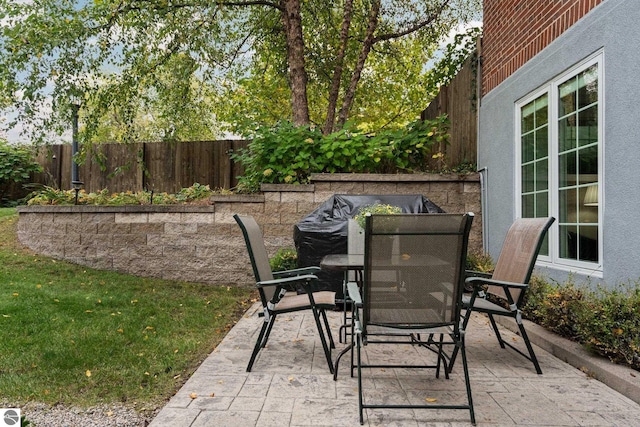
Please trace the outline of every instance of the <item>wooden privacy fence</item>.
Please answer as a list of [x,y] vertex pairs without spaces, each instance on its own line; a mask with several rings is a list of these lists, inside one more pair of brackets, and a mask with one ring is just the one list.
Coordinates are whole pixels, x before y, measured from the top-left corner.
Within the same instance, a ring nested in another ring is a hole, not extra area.
[[[107,189],[111,192],[148,191],[174,193],[197,182],[215,188],[231,189],[238,184],[237,177],[244,173],[244,166],[231,160],[230,154],[248,146],[249,140],[221,140],[213,141],[181,142],[177,143],[161,142],[126,144],[106,144],[94,145],[79,167],[79,180],[84,183],[83,187],[88,193]],[[441,152],[445,154],[445,163],[451,167],[464,163],[476,163],[477,115],[475,102],[476,74],[472,62],[468,61],[448,86],[442,87],[439,94],[421,114],[422,119],[433,119],[442,114],[447,113],[450,121],[450,145],[434,147],[433,153]],[[33,177],[33,182],[60,189],[70,189],[72,156],[70,144],[43,146],[38,153],[37,161],[43,166],[44,172]],[[11,201],[25,196],[28,191],[24,189],[14,189]],[[431,166],[437,168],[438,161],[433,159]]]
[[[244,170],[241,164],[232,162],[230,154],[248,146],[248,141],[240,140],[222,140],[220,141],[208,141],[169,143],[103,144],[93,146],[78,169],[79,180],[84,183],[83,188],[88,192],[95,192],[107,188],[110,192],[147,191],[174,193],[197,182],[212,188],[234,188],[237,184],[237,177],[243,174]],[[70,144],[41,147],[37,159],[45,171],[34,178],[34,182],[61,189],[71,189],[72,146]]]
[[477,110],[476,106],[477,72],[471,59],[468,59],[456,76],[449,85],[441,87],[438,95],[421,114],[421,120],[434,119],[443,114],[447,114],[451,124],[450,129],[450,142],[448,146],[434,147],[435,152],[440,151],[445,154],[447,165],[454,166],[463,163],[476,163],[477,153]]

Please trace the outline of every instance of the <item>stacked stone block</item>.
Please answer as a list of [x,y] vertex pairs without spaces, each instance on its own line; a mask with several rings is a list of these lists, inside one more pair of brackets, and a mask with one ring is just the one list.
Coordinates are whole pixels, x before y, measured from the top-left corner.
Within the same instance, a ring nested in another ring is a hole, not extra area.
[[18,236],[21,243],[40,254],[95,268],[119,271],[142,276],[225,285],[251,286],[254,282],[243,238],[233,218],[234,213],[253,215],[262,228],[268,252],[272,255],[281,247],[294,247],[293,232],[295,224],[334,194],[423,194],[447,212],[476,212],[470,245],[477,250],[481,249],[480,187],[478,175],[398,175],[332,174],[313,176],[313,185],[264,185],[260,195],[212,196],[210,206],[31,206],[18,208],[19,214]]

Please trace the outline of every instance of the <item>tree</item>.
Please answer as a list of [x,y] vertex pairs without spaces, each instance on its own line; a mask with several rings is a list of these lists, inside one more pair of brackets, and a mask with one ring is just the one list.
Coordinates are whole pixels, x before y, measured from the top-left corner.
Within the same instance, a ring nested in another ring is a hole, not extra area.
[[320,124],[325,132],[341,126],[352,117],[362,83],[376,85],[372,75],[385,76],[385,69],[376,65],[393,62],[424,66],[425,56],[453,26],[471,19],[479,8],[479,0],[422,0],[418,1],[344,0],[337,2],[318,0],[219,0],[97,0],[85,3],[74,0],[43,0],[36,2],[0,0],[0,50],[8,53],[0,58],[0,88],[3,94],[2,102],[11,102],[19,113],[19,118],[60,133],[70,122],[69,98],[79,98],[83,102],[84,140],[96,135],[105,119],[116,117],[123,131],[114,137],[121,140],[140,139],[134,126],[127,126],[150,112],[160,112],[165,121],[153,120],[165,130],[158,133],[176,139],[188,137],[188,132],[171,131],[170,126],[191,124],[194,117],[203,117],[203,105],[217,106],[208,95],[202,95],[203,88],[234,86],[232,82],[256,82],[260,69],[267,69],[274,93],[279,98],[286,95],[282,89],[282,75],[286,81],[288,101],[286,108],[295,125]]

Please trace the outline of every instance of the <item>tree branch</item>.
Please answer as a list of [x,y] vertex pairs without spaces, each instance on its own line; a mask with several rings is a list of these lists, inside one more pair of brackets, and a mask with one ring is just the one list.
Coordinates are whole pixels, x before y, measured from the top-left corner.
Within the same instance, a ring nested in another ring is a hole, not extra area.
[[375,0],[369,13],[368,25],[360,54],[358,58],[356,66],[353,72],[350,84],[345,94],[342,106],[339,113],[338,124],[339,126],[343,126],[347,120],[349,111],[353,103],[357,86],[359,82],[367,58],[373,44],[375,30],[377,29],[378,19],[381,6],[381,0]]
[[217,5],[224,6],[238,7],[251,6],[259,6],[259,5],[272,7],[284,12],[285,8],[280,4],[271,1],[263,0],[249,0],[247,1],[220,1],[216,2]]
[[403,37],[407,35],[415,32],[429,25],[439,17],[442,13],[448,4],[449,4],[450,0],[444,0],[444,2],[438,7],[436,11],[430,14],[426,19],[415,24],[402,31],[380,35],[373,38],[372,45],[379,42]]
[[340,36],[340,48],[337,56],[331,85],[329,95],[326,120],[323,129],[323,134],[328,134],[333,131],[338,97],[344,66],[344,62],[349,36],[349,31],[351,23],[353,8],[353,0],[346,0],[343,15],[343,19]]

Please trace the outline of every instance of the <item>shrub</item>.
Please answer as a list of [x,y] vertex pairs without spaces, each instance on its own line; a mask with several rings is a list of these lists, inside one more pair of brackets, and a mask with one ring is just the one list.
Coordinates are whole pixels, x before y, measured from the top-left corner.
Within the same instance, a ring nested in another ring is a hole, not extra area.
[[544,304],[547,295],[552,293],[553,286],[543,278],[535,275],[531,277],[529,284],[529,288],[525,294],[524,302],[521,308],[525,318],[539,324],[542,324],[545,312],[541,308]]
[[431,151],[435,143],[448,143],[448,120],[445,115],[434,120],[415,121],[403,129],[383,131],[374,135],[366,135],[358,129],[350,125],[341,130],[325,136],[320,131],[307,126],[297,127],[288,122],[281,122],[272,127],[262,127],[245,136],[251,139],[248,149],[232,154],[233,160],[241,162],[245,168],[245,176],[239,177],[238,192],[257,192],[261,183],[307,183],[311,173],[376,173],[404,171],[428,171]]
[[562,336],[573,339],[577,338],[577,313],[584,300],[585,291],[583,287],[576,286],[571,277],[566,283],[550,283],[540,277],[532,276],[522,309],[524,317]]
[[577,313],[577,330],[580,341],[593,351],[607,357],[615,362],[628,364],[636,369],[640,370],[640,285],[633,286],[626,284],[613,289],[604,289],[600,287],[586,294],[586,300]]
[[297,268],[298,264],[297,253],[295,249],[287,248],[280,248],[276,253],[270,260],[270,264],[272,271],[278,271],[291,270]]
[[[379,169],[406,171],[410,172],[417,171],[429,171],[429,160],[433,158],[441,160],[438,166],[438,171],[446,166],[444,162],[444,156],[441,152],[432,156],[431,152],[435,144],[449,144],[449,121],[445,114],[433,120],[420,120],[409,123],[406,128],[393,131],[387,131],[376,135],[372,138],[375,146],[379,148],[380,152],[388,155],[382,163],[383,168],[378,168],[378,172],[386,172]],[[388,146],[387,152],[382,150]]]
[[21,183],[30,179],[31,173],[38,172],[42,170],[41,166],[35,161],[31,148],[23,145],[10,145],[7,141],[0,139],[0,202],[2,202],[10,188],[15,183]]
[[607,357],[614,362],[627,364],[635,369],[640,370],[640,298],[640,287],[638,283],[621,285],[611,289],[598,286],[595,291],[586,285],[577,286],[571,278],[566,282],[551,284],[542,278],[534,276],[531,281],[523,311],[526,318],[560,335],[577,341],[586,346],[591,351]]
[[233,159],[242,163],[245,168],[245,175],[239,178],[238,191],[243,192],[253,192],[259,190],[260,183],[303,183],[311,170],[316,168],[315,163],[317,155],[315,141],[321,139],[321,133],[308,127],[296,127],[287,122],[280,122],[271,128],[265,127],[260,127],[250,136],[252,140],[248,148],[232,154]]
[[538,308],[540,315],[540,325],[557,333],[562,336],[574,339],[577,337],[577,331],[578,323],[577,314],[584,299],[584,289],[576,286],[572,281],[551,288],[551,292],[547,293],[542,300],[542,304]]
[[158,205],[175,204],[196,203],[208,203],[208,198],[213,194],[217,192],[226,192],[223,190],[212,191],[208,185],[203,185],[196,183],[193,186],[181,189],[179,193],[175,194],[146,192],[148,191],[112,193],[106,189],[96,192],[88,193],[82,189],[78,192],[76,201],[76,192],[73,190],[60,190],[45,186],[40,190],[32,192],[27,201],[27,205],[71,205],[75,204],[84,205],[107,205],[114,206],[155,204]]
[[205,200],[209,198],[213,193],[213,192],[208,185],[203,185],[198,183],[194,183],[191,187],[183,188],[176,194],[176,198],[179,203],[187,203],[201,200]]
[[492,259],[490,255],[485,253],[481,251],[469,251],[467,255],[466,268],[468,270],[480,272],[484,273],[488,273],[492,272],[494,268],[494,264]]

